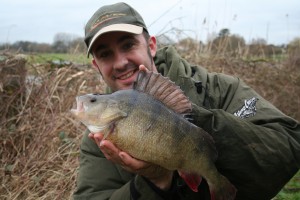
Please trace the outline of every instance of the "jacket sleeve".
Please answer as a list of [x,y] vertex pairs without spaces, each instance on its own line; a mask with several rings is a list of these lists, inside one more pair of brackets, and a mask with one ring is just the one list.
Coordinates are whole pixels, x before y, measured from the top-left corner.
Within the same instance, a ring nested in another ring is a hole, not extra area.
[[149,185],[144,178],[140,176],[131,174],[122,169],[121,167],[117,166],[105,158],[104,156],[98,147],[93,141],[88,138],[88,133],[85,133],[83,137],[80,149],[80,162],[79,171],[77,179],[77,188],[73,195],[73,200],[102,200],[106,199],[119,200],[127,200],[131,199],[133,200],[137,199],[142,200],[158,200],[162,199]]
[[[298,170],[300,165],[300,127],[298,122],[287,116],[277,109],[240,80],[231,76],[213,74],[208,76],[207,82],[204,88],[206,92],[204,101],[206,106],[193,105],[194,115],[194,123],[201,127],[213,136],[219,154],[216,163],[218,170],[227,177],[238,188],[237,199],[245,200],[250,199],[270,199],[276,195],[280,190]],[[245,101],[254,97],[258,99],[253,110],[248,117],[235,116],[234,114],[247,107]]]

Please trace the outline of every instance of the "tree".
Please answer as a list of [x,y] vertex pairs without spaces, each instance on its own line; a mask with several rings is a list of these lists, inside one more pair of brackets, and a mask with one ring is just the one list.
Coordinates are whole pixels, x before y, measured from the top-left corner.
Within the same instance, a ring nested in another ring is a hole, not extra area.
[[227,37],[230,35],[230,30],[226,28],[222,28],[224,29],[221,29],[218,35],[218,37],[222,38]]
[[262,38],[255,38],[257,39],[252,39],[252,40],[248,47],[248,53],[251,58],[251,56],[266,57],[271,57],[277,55],[282,54],[284,48],[270,44],[268,45],[266,40]]
[[87,49],[85,42],[84,44],[84,39],[80,37],[74,39],[70,42],[69,47],[69,53],[86,53]]
[[75,39],[79,38],[79,37],[73,34],[65,33],[57,33],[54,37],[54,41],[52,47],[53,45],[53,50],[58,53],[67,53],[69,51],[72,41],[77,40]]
[[265,39],[261,38],[255,38],[257,39],[252,39],[251,44],[254,45],[267,45],[267,41]]
[[246,44],[244,38],[236,34],[230,34],[230,30],[226,28],[222,29],[221,29],[219,33],[217,38],[216,38],[209,44],[213,53],[216,54],[221,55],[219,54],[234,56],[242,55],[244,52]]
[[298,67],[296,68],[300,69],[300,37],[294,39],[289,43],[287,49],[288,47],[288,53],[290,65],[293,67]]

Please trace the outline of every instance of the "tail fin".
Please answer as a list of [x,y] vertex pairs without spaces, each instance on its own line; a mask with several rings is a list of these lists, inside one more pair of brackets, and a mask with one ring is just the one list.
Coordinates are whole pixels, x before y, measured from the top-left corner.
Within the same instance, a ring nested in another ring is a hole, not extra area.
[[212,200],[234,200],[236,196],[237,189],[231,184],[227,178],[221,175],[220,174],[219,179],[216,184],[212,185],[212,184],[208,182],[210,191],[211,199]]

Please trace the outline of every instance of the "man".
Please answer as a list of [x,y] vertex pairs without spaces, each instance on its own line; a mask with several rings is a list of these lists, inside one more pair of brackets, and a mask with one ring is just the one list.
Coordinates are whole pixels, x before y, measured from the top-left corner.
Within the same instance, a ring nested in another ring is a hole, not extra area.
[[[222,74],[210,73],[200,66],[193,66],[179,56],[172,46],[157,50],[155,37],[149,35],[147,28],[141,16],[125,2],[101,7],[91,18],[86,25],[85,34],[85,39],[88,49],[88,54],[92,55],[93,66],[98,70],[109,87],[110,92],[132,88],[139,70],[152,70],[168,77],[182,88],[193,104],[193,123],[207,131],[214,139],[219,154],[216,163],[218,169],[238,189],[236,199],[269,199],[276,195],[280,190],[298,170],[300,165],[300,127],[298,122],[285,115],[260,96],[244,83],[240,79]],[[197,193],[190,190],[183,180],[175,172],[164,170],[157,174],[152,174],[150,169],[155,165],[134,158],[119,149],[110,141],[104,140],[102,133],[86,133],[83,138],[80,154],[80,164],[77,189],[74,194],[74,199],[195,199],[211,199],[207,184],[204,179],[200,185]]]

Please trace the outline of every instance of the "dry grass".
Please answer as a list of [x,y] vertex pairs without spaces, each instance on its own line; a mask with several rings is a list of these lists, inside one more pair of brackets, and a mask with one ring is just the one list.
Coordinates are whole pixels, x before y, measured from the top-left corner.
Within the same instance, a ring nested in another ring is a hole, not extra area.
[[[70,199],[75,186],[78,164],[79,147],[82,134],[85,128],[73,119],[68,112],[73,105],[75,98],[78,94],[103,91],[105,85],[94,70],[85,66],[81,68],[73,65],[54,69],[46,65],[27,65],[25,69],[39,78],[24,82],[24,71],[20,70],[20,75],[16,85],[8,84],[8,76],[4,74],[3,68],[14,68],[19,67],[25,70],[23,60],[7,54],[0,62],[0,92],[1,101],[0,110],[1,114],[0,145],[0,178],[1,182],[0,189],[0,198],[9,200],[18,199]],[[206,66],[211,71],[222,72],[239,76],[256,89],[260,94],[273,103],[285,113],[300,120],[300,66],[291,63],[288,59],[280,61],[262,60],[246,60],[221,56],[216,57],[199,55],[195,52],[186,51],[182,54],[194,63]]]
[[[290,66],[286,63],[282,63],[274,61],[256,61],[232,60],[228,62],[228,59],[221,59],[211,63],[207,63],[207,66],[211,67],[211,71],[212,70],[234,75],[240,77],[257,91],[258,93],[271,102],[278,108],[286,114],[300,121],[300,70]],[[220,62],[220,64],[216,63]]]
[[[11,88],[9,84],[2,83],[4,86],[1,95],[2,100],[1,107],[2,114],[0,144],[1,166],[1,174],[0,199],[70,199],[73,190],[75,185],[76,175],[76,170],[78,166],[78,152],[81,134],[85,129],[84,127],[73,120],[68,112],[71,108],[77,95],[81,93],[93,92],[102,90],[99,78],[92,69],[79,70],[71,66],[53,70],[54,71],[47,71],[47,66],[37,66],[35,72],[39,71],[43,68],[43,74],[37,74],[40,78],[22,83],[18,89]],[[2,69],[10,63],[16,63],[12,67],[18,67],[23,63],[13,57],[9,57],[2,65]],[[34,66],[28,66],[32,69]]]
[[[193,45],[191,48],[184,48],[184,50],[179,50],[180,54],[185,58],[192,63],[203,66],[208,69],[208,71],[223,73],[239,77],[258,92],[262,96],[268,100],[286,114],[300,121],[300,54],[294,55],[296,54],[289,55],[281,54],[281,58],[263,57],[252,57],[248,55],[242,55],[230,56],[233,54],[214,54],[207,50],[195,52],[195,49],[202,49]],[[183,49],[181,47],[177,49]]]

